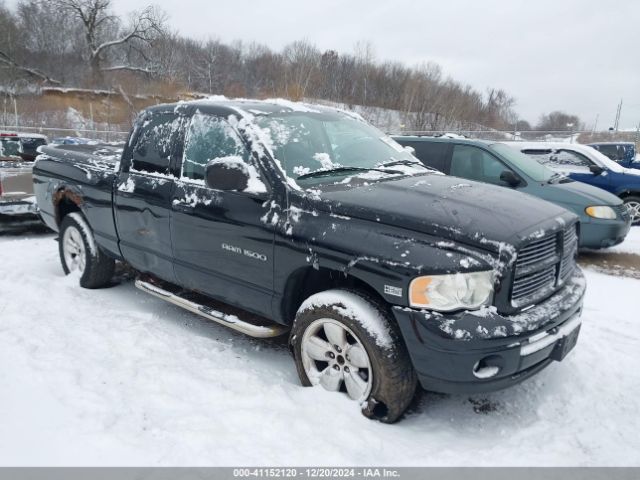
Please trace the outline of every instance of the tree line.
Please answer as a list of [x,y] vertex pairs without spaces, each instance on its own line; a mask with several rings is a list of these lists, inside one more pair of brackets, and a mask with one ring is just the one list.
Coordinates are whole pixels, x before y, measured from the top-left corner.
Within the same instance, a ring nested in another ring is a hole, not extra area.
[[[346,104],[385,108],[401,112],[407,130],[481,129],[526,130],[532,126],[518,118],[513,97],[502,89],[490,87],[484,92],[446,76],[438,64],[430,62],[410,67],[395,61],[377,61],[370,43],[359,43],[351,53],[321,50],[308,41],[296,41],[276,52],[264,44],[192,39],[170,29],[167,16],[157,7],[151,6],[124,17],[115,14],[110,0],[21,0],[13,10],[0,3],[0,87],[9,93],[40,86],[66,86],[120,91],[123,95],[152,93],[156,91],[181,90],[234,97],[316,99]],[[547,115],[540,123],[549,124]]]

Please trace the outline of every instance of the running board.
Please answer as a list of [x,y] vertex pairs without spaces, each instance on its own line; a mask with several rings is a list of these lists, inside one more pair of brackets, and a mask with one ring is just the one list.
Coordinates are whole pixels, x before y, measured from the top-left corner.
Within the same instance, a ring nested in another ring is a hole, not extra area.
[[134,284],[138,289],[203,317],[237,331],[256,338],[267,338],[276,337],[282,335],[288,331],[288,327],[278,324],[265,321],[263,325],[243,320],[234,314],[225,313],[216,309],[185,298],[176,293],[167,290],[147,281],[137,279]]

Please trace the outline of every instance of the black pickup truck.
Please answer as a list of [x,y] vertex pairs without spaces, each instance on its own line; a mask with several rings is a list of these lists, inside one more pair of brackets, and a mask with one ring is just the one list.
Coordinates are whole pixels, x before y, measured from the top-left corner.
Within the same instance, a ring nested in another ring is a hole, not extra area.
[[427,390],[443,392],[480,392],[504,388],[529,377],[556,360],[562,360],[576,343],[586,281],[576,263],[578,218],[560,207],[508,189],[447,177],[422,165],[414,156],[357,116],[330,108],[279,101],[218,101],[210,100],[152,107],[139,116],[120,158],[107,148],[84,146],[42,147],[34,169],[34,183],[41,214],[47,225],[59,232],[59,251],[65,273],[76,271],[82,286],[95,289],[111,284],[115,261],[125,262],[138,272],[137,288],[256,338],[288,334],[301,382],[344,393],[360,403],[364,415],[386,422],[397,421],[411,401],[418,383]]

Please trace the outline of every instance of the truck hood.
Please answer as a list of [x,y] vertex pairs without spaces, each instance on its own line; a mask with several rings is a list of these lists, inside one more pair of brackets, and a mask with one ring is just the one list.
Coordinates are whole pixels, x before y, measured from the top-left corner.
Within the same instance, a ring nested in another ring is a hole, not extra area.
[[336,185],[323,189],[320,202],[313,207],[328,210],[334,214],[358,218],[432,235],[438,238],[465,243],[487,250],[498,251],[500,243],[507,243],[518,247],[523,241],[538,237],[547,232],[556,231],[576,219],[575,215],[556,205],[510,189],[436,174],[381,181],[372,184],[350,185]]

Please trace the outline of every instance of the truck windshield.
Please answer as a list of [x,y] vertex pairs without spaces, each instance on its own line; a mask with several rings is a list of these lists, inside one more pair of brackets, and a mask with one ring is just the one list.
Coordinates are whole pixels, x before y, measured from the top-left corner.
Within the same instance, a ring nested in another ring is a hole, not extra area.
[[280,113],[257,117],[258,124],[270,134],[276,159],[280,161],[287,175],[301,184],[320,181],[335,182],[336,178],[358,176],[373,180],[395,175],[409,175],[431,171],[400,145],[377,129],[360,120],[338,113],[295,112]]
[[489,146],[490,149],[497,153],[514,166],[532,179],[537,182],[547,182],[553,177],[557,175],[554,171],[542,165],[533,159],[506,144],[496,143]]

